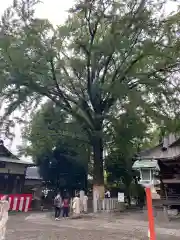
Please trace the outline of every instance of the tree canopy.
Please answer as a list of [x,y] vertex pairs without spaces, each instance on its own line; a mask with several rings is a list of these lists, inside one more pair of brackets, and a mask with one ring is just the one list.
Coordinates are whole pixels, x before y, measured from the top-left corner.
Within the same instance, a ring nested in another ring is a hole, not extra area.
[[49,101],[43,105],[39,110],[33,114],[32,120],[29,123],[24,129],[23,134],[23,139],[25,144],[21,147],[21,153],[32,156],[33,160],[39,167],[40,175],[49,187],[57,189],[68,189],[69,191],[75,189],[86,188],[88,171],[89,153],[89,145],[87,141],[86,136],[79,128],[78,124],[69,119],[67,113],[61,109],[52,102]]
[[114,121],[112,125],[112,130],[110,133],[111,137],[111,141],[108,149],[107,156],[105,160],[105,165],[108,175],[107,180],[111,183],[117,183],[115,184],[123,183],[128,189],[135,175],[133,172],[132,167],[136,154],[143,149],[143,145],[148,143],[150,141],[150,137],[149,126],[141,117],[140,113],[131,110],[131,111],[127,112],[122,115],[120,120]]
[[145,149],[150,148],[156,146],[159,142],[160,132],[158,127],[141,116],[141,112],[130,110],[123,114],[122,114],[120,119],[113,121],[110,130],[109,135],[110,143],[109,141],[107,155],[105,158],[105,167],[107,175],[107,184],[117,190],[122,189],[125,193],[130,205],[131,196],[136,196],[141,195],[141,188],[137,185],[139,177],[140,177],[139,172],[132,169],[133,164],[137,159],[138,154]]
[[104,136],[112,118],[121,118],[122,113],[126,112],[129,108],[139,111],[144,118],[163,119],[167,117],[173,117],[176,110],[175,106],[179,105],[179,85],[178,81],[180,41],[179,36],[179,12],[167,16],[160,13],[165,1],[147,0],[88,0],[77,1],[73,8],[69,10],[69,16],[64,25],[54,28],[48,20],[34,18],[34,9],[37,1],[29,0],[14,0],[13,7],[7,9],[2,18],[0,30],[0,75],[1,79],[0,90],[2,102],[6,102],[6,112],[4,117],[8,116],[19,107],[24,108],[26,112],[31,108],[35,108],[39,103],[41,99],[49,99],[75,119],[81,128],[85,131],[89,141],[93,148],[94,158],[94,168],[93,173],[94,183],[100,185],[104,183],[103,170],[103,152],[105,140]]
[[59,144],[56,148],[50,151],[47,151],[41,152],[41,155],[38,155],[36,158],[37,165],[39,166],[39,172],[41,176],[46,184],[48,186],[57,190],[59,189],[63,190],[67,189],[68,191],[80,189],[86,189],[87,187],[87,174],[88,176],[87,167],[77,158],[79,157],[76,152],[75,152],[69,147],[67,145]]
[[89,147],[89,143],[86,134],[82,130],[77,122],[73,121],[66,112],[55,105],[52,101],[48,101],[47,103],[43,104],[39,110],[34,113],[32,118],[28,125],[25,126],[23,133],[24,146],[21,146],[21,152],[32,156],[36,162],[36,158],[42,154],[46,152],[52,152],[52,150],[60,145],[65,146],[75,152],[79,159],[83,162],[81,163],[86,165],[88,162]]

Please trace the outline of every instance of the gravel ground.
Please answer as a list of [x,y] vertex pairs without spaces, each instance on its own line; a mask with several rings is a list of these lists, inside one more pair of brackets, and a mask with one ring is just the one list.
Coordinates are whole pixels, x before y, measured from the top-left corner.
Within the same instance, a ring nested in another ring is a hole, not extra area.
[[[88,217],[81,219],[63,219],[59,221],[54,221],[54,220],[49,213],[32,213],[30,214],[20,214],[14,215],[9,217],[8,226],[6,240],[73,240],[112,240],[148,240],[147,233],[147,222],[139,219],[135,220],[133,215],[131,218],[130,215],[115,216],[109,215],[102,215],[99,217]],[[180,239],[180,230],[171,228],[167,226],[159,225],[156,229],[157,236],[157,240],[175,240]]]

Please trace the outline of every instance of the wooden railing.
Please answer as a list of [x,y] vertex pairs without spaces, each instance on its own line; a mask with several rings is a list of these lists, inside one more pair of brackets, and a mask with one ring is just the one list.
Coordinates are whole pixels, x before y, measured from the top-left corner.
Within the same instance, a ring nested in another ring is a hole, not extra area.
[[176,200],[180,200],[180,194],[171,194],[173,195],[168,195],[164,196],[166,195],[162,196],[161,195],[161,199],[165,199],[163,200],[167,199],[171,199],[174,200],[172,199]]
[[180,194],[172,194],[174,195],[161,196],[160,202],[161,200],[162,204],[167,205],[180,205]]
[[118,199],[116,198],[106,198],[102,200],[97,200],[97,209],[98,213],[100,210],[100,212],[104,211],[111,212],[109,211],[123,210],[124,208],[124,203],[122,203],[118,202]]

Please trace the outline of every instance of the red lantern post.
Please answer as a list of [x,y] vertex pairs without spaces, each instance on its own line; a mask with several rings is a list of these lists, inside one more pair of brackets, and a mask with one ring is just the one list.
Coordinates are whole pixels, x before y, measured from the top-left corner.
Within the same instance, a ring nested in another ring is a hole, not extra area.
[[147,207],[148,213],[149,229],[149,233],[150,237],[149,235],[150,240],[154,240],[156,239],[155,234],[154,216],[153,211],[152,199],[151,190],[150,186],[145,186],[146,193],[146,197]]

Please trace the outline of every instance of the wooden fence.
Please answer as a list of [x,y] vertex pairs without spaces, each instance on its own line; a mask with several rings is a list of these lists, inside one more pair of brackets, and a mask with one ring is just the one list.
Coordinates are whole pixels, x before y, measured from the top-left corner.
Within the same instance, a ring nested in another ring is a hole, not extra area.
[[124,210],[124,203],[118,202],[118,199],[116,198],[106,198],[102,200],[97,200],[97,202],[94,202],[94,212],[107,212],[120,211]]

